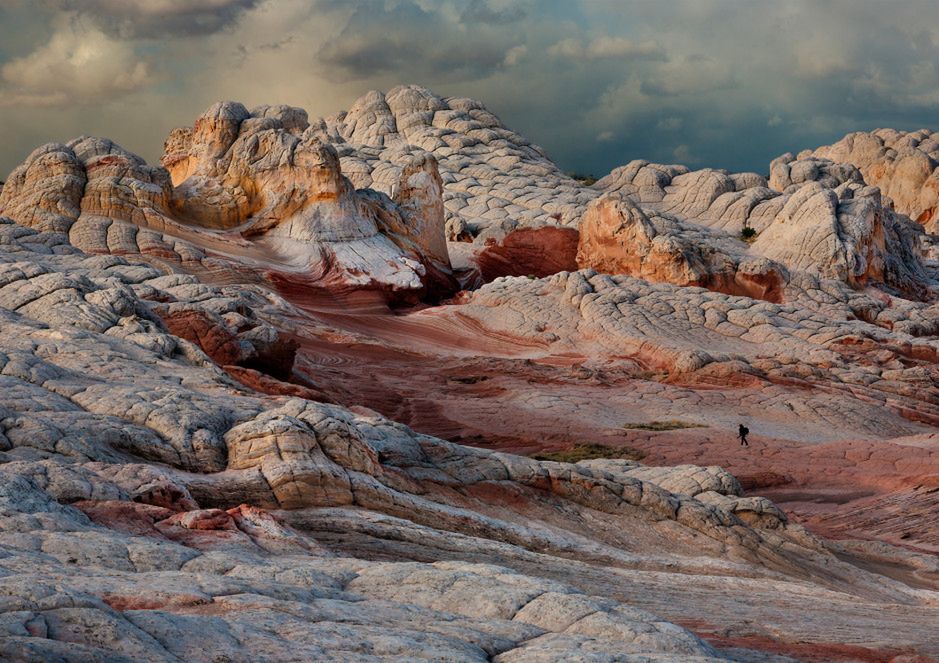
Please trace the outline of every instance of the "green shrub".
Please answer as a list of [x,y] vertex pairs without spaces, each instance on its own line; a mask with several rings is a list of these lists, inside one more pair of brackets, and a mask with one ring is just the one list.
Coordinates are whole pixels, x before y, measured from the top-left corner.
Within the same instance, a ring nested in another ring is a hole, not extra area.
[[740,236],[743,241],[748,242],[752,242],[756,237],[757,233],[755,229],[749,226],[744,226],[740,232]]

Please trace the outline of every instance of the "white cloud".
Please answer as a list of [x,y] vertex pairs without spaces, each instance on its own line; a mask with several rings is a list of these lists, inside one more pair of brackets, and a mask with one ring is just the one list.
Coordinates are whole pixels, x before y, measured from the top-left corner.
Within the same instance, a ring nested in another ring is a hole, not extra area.
[[527,46],[523,45],[518,45],[509,49],[506,53],[503,63],[506,67],[511,67],[517,65],[522,58],[527,54]]
[[660,45],[651,40],[637,42],[630,39],[621,37],[601,36],[590,41],[585,50],[586,56],[593,59],[604,58],[654,57],[660,57],[664,55],[664,51]]
[[701,55],[690,55],[668,61],[655,68],[642,82],[641,90],[644,94],[659,97],[693,94],[712,91],[732,87],[735,83],[732,63]]
[[610,131],[601,131],[596,137],[596,141],[601,143],[610,142],[614,140],[615,136],[614,132]]
[[556,57],[577,58],[583,57],[584,50],[581,41],[575,38],[566,38],[549,47],[547,51],[549,55]]
[[55,106],[97,101],[138,90],[148,85],[152,79],[150,66],[138,58],[133,48],[127,43],[113,40],[97,29],[81,27],[78,23],[62,21],[49,41],[26,56],[9,61],[0,68],[0,105]]

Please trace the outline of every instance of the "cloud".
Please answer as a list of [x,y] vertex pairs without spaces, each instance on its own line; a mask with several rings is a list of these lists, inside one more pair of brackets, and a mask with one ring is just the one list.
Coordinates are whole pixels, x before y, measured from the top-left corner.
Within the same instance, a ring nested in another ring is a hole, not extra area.
[[635,58],[662,59],[666,56],[664,50],[656,41],[648,40],[638,42],[627,38],[614,36],[600,36],[594,38],[585,44],[581,39],[571,37],[563,39],[548,48],[548,53],[555,57],[574,59],[596,60],[606,58],[617,58],[622,59]]
[[672,150],[672,155],[677,163],[685,165],[700,163],[701,159],[693,154],[690,147],[686,144],[681,144]]
[[596,141],[602,143],[610,142],[614,140],[615,136],[614,132],[610,131],[603,131],[598,133],[596,137]]
[[600,58],[626,58],[633,57],[664,58],[664,49],[658,44],[651,40],[637,42],[627,38],[611,36],[601,36],[590,41],[586,48],[586,56],[593,59]]
[[734,86],[736,83],[733,71],[733,63],[721,61],[711,57],[695,54],[672,60],[650,71],[650,75],[642,81],[641,90],[644,94],[657,97],[676,96],[718,90]]
[[565,171],[601,173],[634,158],[671,163],[682,144],[681,162],[762,173],[775,155],[833,142],[849,131],[891,126],[901,129],[939,126],[939,4],[932,0],[904,0],[900,2],[729,0],[673,0],[668,3],[636,2],[624,13],[621,0],[0,0],[0,146],[0,176],[40,143],[85,134],[107,135],[152,161],[160,156],[163,138],[172,127],[189,123],[217,99],[236,99],[247,104],[284,103],[305,107],[313,118],[347,108],[365,91],[418,82],[440,94],[479,98],[509,126],[546,149]]
[[295,41],[294,35],[291,35],[275,41],[260,43],[249,47],[244,44],[239,44],[235,47],[236,59],[239,66],[243,65],[248,58],[255,53],[271,52],[280,51]]
[[458,15],[426,8],[416,1],[402,0],[394,3],[359,5],[341,31],[321,46],[316,54],[319,64],[326,67],[325,72],[332,80],[350,77],[364,79],[388,72],[409,72],[408,82],[443,73],[458,80],[471,80],[493,73],[503,64],[511,48],[518,46],[511,30],[491,27],[467,32]]
[[461,16],[461,23],[477,23],[503,25],[507,23],[516,22],[528,16],[528,8],[521,3],[506,2],[503,7],[496,7],[484,0],[471,0]]
[[70,104],[96,103],[142,89],[152,82],[153,77],[150,65],[137,57],[133,48],[126,43],[113,40],[97,29],[83,27],[76,21],[62,23],[47,42],[28,55],[10,61],[0,66],[0,106],[64,106]]
[[660,120],[656,123],[656,129],[660,131],[675,131],[680,130],[683,126],[684,122],[682,117],[667,117]]
[[527,46],[523,45],[519,45],[511,48],[507,51],[503,60],[503,64],[507,67],[511,67],[517,65],[522,58],[527,54],[528,50]]
[[244,12],[257,6],[262,0],[57,0],[58,6],[62,9],[90,17],[108,34],[124,38],[151,37],[212,34],[233,25]]
[[548,54],[557,57],[564,57],[574,59],[578,59],[584,57],[584,47],[579,39],[570,37],[558,42],[548,49]]

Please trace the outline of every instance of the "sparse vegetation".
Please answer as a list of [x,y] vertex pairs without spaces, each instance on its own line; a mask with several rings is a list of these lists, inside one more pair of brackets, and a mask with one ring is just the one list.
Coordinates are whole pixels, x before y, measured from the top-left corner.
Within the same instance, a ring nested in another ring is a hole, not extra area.
[[640,371],[631,376],[635,379],[646,380],[655,380],[659,376],[664,374],[658,372],[649,370]]
[[573,179],[587,186],[590,186],[594,184],[598,181],[598,178],[592,175],[588,174],[583,174],[572,172],[567,174]]
[[630,423],[626,423],[622,426],[626,429],[654,431],[664,431],[693,428],[704,427],[700,424],[685,422],[678,420],[667,420],[665,421],[655,421],[642,423],[636,422]]
[[462,384],[476,384],[480,382],[485,381],[489,379],[489,377],[484,375],[472,375],[470,376],[453,376],[449,378],[450,381]]
[[570,463],[575,463],[583,460],[596,459],[616,459],[641,460],[646,454],[639,450],[629,447],[615,447],[593,443],[587,443],[573,446],[567,449],[540,453],[532,456],[534,459]]
[[747,225],[745,225],[740,232],[740,238],[744,241],[749,243],[755,240],[757,235],[757,231],[753,228]]

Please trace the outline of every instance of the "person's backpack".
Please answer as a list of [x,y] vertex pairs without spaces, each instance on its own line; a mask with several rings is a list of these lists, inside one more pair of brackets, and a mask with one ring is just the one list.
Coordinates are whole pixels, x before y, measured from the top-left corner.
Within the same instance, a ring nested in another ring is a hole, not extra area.
[[741,426],[740,432],[742,436],[744,436],[748,435],[750,431],[749,430],[746,426]]

